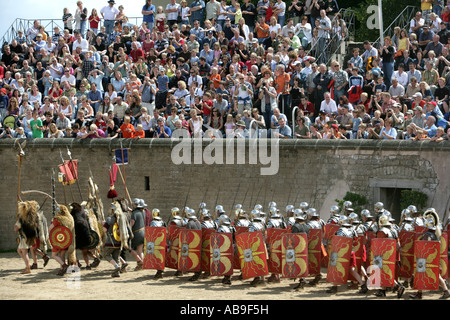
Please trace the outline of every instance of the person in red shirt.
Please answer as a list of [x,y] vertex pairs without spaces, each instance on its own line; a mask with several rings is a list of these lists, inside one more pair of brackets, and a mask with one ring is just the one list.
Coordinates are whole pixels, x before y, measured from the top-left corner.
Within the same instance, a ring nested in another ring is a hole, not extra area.
[[120,133],[122,133],[122,137],[125,138],[133,138],[134,132],[136,131],[134,127],[131,123],[131,119],[129,116],[125,116],[124,118],[124,122],[120,127],[118,131]]
[[138,139],[145,138],[145,130],[144,132],[142,124],[138,124],[136,128],[136,130],[133,134],[133,139]]
[[90,28],[94,33],[96,36],[98,32],[98,28],[100,20],[100,19],[98,15],[97,11],[94,7],[91,12],[91,14],[89,18]]
[[142,48],[139,48],[137,42],[135,41],[131,43],[132,50],[130,51],[130,55],[132,59],[133,63],[137,63],[140,57],[144,57],[144,50],[143,52]]

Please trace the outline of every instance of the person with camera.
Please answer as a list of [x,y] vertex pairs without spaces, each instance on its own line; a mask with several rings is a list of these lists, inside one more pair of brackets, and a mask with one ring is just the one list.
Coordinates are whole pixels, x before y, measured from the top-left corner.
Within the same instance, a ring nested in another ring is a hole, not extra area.
[[274,109],[277,108],[277,93],[274,87],[272,87],[268,81],[263,81],[259,93],[259,98],[261,101],[261,106],[262,112],[267,129],[268,128],[272,118]]

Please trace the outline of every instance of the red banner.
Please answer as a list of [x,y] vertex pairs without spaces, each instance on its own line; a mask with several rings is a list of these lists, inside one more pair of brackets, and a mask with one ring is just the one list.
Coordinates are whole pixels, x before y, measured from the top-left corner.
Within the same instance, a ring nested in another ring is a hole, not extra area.
[[[63,174],[63,178],[61,182],[65,185],[72,184],[76,182],[78,176],[77,173],[77,160],[72,160],[72,163],[70,160],[66,160],[63,164],[59,165],[58,164],[59,171]],[[73,161],[73,166],[72,164]]]
[[243,280],[256,277],[268,275],[268,268],[266,258],[266,250],[263,239],[262,233],[259,231],[255,232],[250,232],[236,235],[236,243],[239,255],[241,266]]
[[282,245],[283,236],[287,233],[287,229],[283,229],[267,228],[267,241],[269,254],[268,265],[268,270],[272,273],[281,274],[282,270],[282,249],[281,245]]
[[167,239],[170,245],[166,256],[166,267],[177,270],[178,268],[178,263],[179,241],[179,235],[181,230],[184,230],[184,228],[175,226],[176,225],[171,225],[168,227],[167,234]]
[[417,290],[430,290],[434,291],[439,290],[439,261],[440,243],[437,241],[429,241],[417,240],[414,244],[414,255],[415,259],[414,264],[414,281],[413,288]]
[[412,277],[414,272],[413,265],[414,267],[414,244],[416,233],[412,231],[406,231],[402,230],[399,235],[400,247],[400,255],[401,267],[399,271],[399,277],[408,279]]
[[310,276],[314,276],[320,274],[321,267],[322,253],[322,229],[309,229],[308,234],[308,270]]
[[201,271],[201,250],[202,230],[182,229],[179,235],[179,241],[178,264],[178,270],[185,272],[194,272]]
[[441,269],[440,273],[442,277],[442,278],[447,279],[448,277],[448,232],[443,232],[440,238],[440,269]]
[[334,235],[331,242],[331,247],[329,257],[328,269],[327,274],[327,281],[332,283],[339,284],[344,284],[347,282],[348,278],[353,238],[338,236]]
[[308,242],[307,235],[303,233],[287,233],[283,236],[282,243],[282,277],[287,278],[293,278],[304,277],[308,276]]
[[396,251],[396,239],[380,238],[377,239],[372,239],[371,244],[371,249],[370,260],[371,264],[368,271],[368,278],[369,276],[368,286],[387,287],[393,287],[395,283]]
[[211,254],[210,261],[210,272],[212,276],[224,276],[233,274],[233,242],[231,233],[213,233],[210,238],[210,250]]
[[143,269],[149,269],[164,270],[165,264],[166,246],[167,248],[166,239],[166,227],[145,227],[144,256]]
[[210,272],[210,239],[212,234],[216,232],[216,230],[214,229],[202,228],[202,235],[201,256],[201,271]]

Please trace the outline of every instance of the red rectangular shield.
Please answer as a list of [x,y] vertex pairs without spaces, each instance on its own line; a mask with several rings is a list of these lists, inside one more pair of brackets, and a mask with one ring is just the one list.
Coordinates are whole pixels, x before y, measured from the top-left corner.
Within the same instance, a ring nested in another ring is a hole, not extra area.
[[[241,268],[241,266],[238,252],[235,249],[233,260],[233,265],[234,269],[236,269],[240,270]],[[235,235],[236,235],[248,232],[249,227],[237,226],[235,228]]]
[[194,272],[201,271],[201,262],[202,230],[182,229],[179,234],[178,269],[179,271],[188,272]]
[[[356,264],[355,269],[359,275],[363,261],[364,255],[364,246],[363,244],[365,236],[364,235],[360,235],[353,240],[353,250],[355,253]],[[349,280],[357,280],[352,276],[349,272]]]
[[428,229],[427,227],[423,226],[415,226],[414,228],[416,233],[417,233],[418,236],[423,235]]
[[368,286],[385,287],[393,287],[395,278],[396,254],[396,239],[380,238],[377,239],[372,239],[371,243],[370,266],[368,272],[369,281],[368,282]]
[[201,271],[209,272],[210,270],[210,239],[212,234],[216,232],[216,229],[202,228],[202,236],[201,257]]
[[413,288],[417,290],[430,290],[434,291],[439,290],[439,261],[440,243],[437,241],[429,241],[417,240],[414,244],[414,281]]
[[287,233],[283,235],[282,244],[282,277],[287,278],[293,278],[304,277],[308,276],[308,242],[307,235],[303,233]]
[[237,226],[233,228],[235,228],[235,235],[248,232],[249,228],[247,227],[241,226]]
[[[72,160],[72,163],[70,160],[66,160],[63,164],[59,165],[58,164],[59,170],[63,175],[63,181],[60,181],[65,185],[72,184],[76,182],[78,177],[77,170],[77,160]],[[72,164],[73,161],[73,166]]]
[[324,239],[330,241],[331,239],[336,233],[340,228],[340,225],[336,224],[332,224],[330,223],[325,225]]
[[401,267],[399,271],[399,277],[408,279],[412,277],[414,272],[413,265],[414,267],[414,244],[416,233],[412,231],[406,231],[402,230],[399,235],[400,247],[400,255]]
[[210,239],[210,250],[211,254],[210,259],[210,272],[212,276],[224,276],[233,274],[233,256],[234,250],[233,246],[232,233],[212,233]]
[[170,225],[168,228],[167,233],[167,239],[170,245],[168,249],[168,251],[166,255],[166,267],[177,270],[178,268],[178,263],[179,241],[179,237],[180,231],[184,229],[185,228],[178,227],[174,225]]
[[440,238],[440,267],[441,271],[440,273],[442,277],[442,278],[447,279],[448,277],[448,234],[445,230],[445,232],[442,232],[442,234]]
[[266,250],[265,245],[263,240],[263,236],[261,230],[256,232],[252,232],[244,233],[236,235],[236,243],[240,261],[241,265],[242,275],[243,279],[253,278],[255,277],[268,275],[268,269],[266,257]]
[[165,264],[166,246],[167,248],[166,237],[166,227],[145,227],[144,256],[143,269],[149,269],[164,270]]
[[267,241],[269,254],[268,265],[268,270],[272,273],[281,274],[282,270],[282,246],[281,248],[283,236],[287,233],[287,229],[283,229],[267,228]]
[[309,229],[308,234],[308,267],[309,275],[312,276],[320,274],[321,267],[322,251],[322,229]]
[[332,283],[339,284],[344,284],[347,282],[348,278],[353,239],[348,237],[336,236],[336,235],[332,237],[331,246],[329,257],[328,269],[327,274],[327,281]]

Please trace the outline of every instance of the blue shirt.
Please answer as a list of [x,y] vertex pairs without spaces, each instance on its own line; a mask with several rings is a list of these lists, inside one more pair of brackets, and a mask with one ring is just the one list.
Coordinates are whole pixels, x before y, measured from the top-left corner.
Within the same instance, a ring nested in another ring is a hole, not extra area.
[[[153,14],[147,15],[143,15],[143,22],[152,23],[154,22],[154,12]],[[155,12],[155,7],[152,3],[148,8],[147,10],[146,8],[146,4],[142,9],[142,11],[151,11]]]
[[424,129],[427,133],[430,138],[432,138],[436,135],[437,131],[437,128],[434,124],[430,127],[425,126]]
[[160,91],[167,91],[168,89],[168,87],[169,79],[167,75],[161,76],[162,75],[158,75],[157,81],[158,87]]
[[[171,137],[172,132],[170,128],[166,126],[164,126],[164,130],[166,134],[170,137]],[[157,129],[157,133],[159,138],[167,138],[163,135],[159,136],[160,132],[160,128],[158,125]]]
[[205,6],[205,2],[200,0],[198,0],[191,3],[190,8],[196,7],[201,5],[202,9],[196,11],[192,11],[191,14],[191,21],[199,20],[201,23],[203,20],[203,18]]

